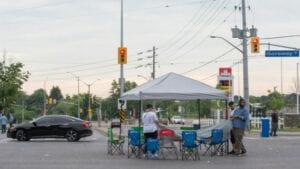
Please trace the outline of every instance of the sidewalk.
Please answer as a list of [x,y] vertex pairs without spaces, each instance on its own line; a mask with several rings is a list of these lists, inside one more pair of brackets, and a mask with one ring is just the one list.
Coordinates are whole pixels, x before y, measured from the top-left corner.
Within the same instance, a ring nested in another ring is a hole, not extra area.
[[[300,132],[292,132],[278,131],[277,134],[279,136],[300,136]],[[260,136],[260,130],[251,130],[250,133],[251,134],[255,135]],[[249,133],[247,130],[246,133]]]

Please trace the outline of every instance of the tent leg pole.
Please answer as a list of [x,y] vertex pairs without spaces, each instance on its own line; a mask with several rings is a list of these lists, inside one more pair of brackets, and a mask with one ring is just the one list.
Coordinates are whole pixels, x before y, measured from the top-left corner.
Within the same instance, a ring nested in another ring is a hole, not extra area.
[[229,100],[225,99],[225,119],[228,120],[229,120],[228,107],[228,101]]
[[197,108],[198,106],[198,121],[199,129],[202,127],[199,125],[201,125],[200,120],[200,116],[201,112],[199,111],[201,111],[200,106],[200,99],[197,100],[197,106],[198,104]]
[[[226,99],[225,99],[225,105],[226,119],[224,120],[229,120],[228,104],[228,100]],[[228,137],[229,133],[227,133],[227,135],[226,139],[227,137],[226,144],[227,142],[226,147],[226,152],[228,155],[229,151],[229,139],[228,141],[229,135]]]
[[141,113],[143,110],[143,103],[141,98],[140,100],[140,110],[138,114],[138,130],[140,135],[139,140],[140,138],[139,142],[139,146],[138,155],[140,159],[141,157]]

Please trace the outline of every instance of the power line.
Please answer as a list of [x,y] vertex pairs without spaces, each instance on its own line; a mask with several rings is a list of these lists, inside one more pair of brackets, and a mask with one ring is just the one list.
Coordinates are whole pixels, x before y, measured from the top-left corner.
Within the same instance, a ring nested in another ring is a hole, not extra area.
[[69,0],[67,1],[56,3],[49,3],[41,5],[31,7],[20,9],[10,11],[2,12],[1,11],[0,15],[4,15],[15,14],[17,12],[27,11],[31,11],[35,9],[45,8],[47,7],[58,6],[69,3],[73,3],[75,1],[73,0]]
[[183,74],[187,74],[191,72],[195,71],[206,66],[207,65],[211,64],[212,63],[220,58],[224,57],[225,56],[235,50],[235,48],[231,48],[231,49],[227,51],[219,56],[211,60],[204,64],[191,69],[187,71],[182,73]]
[[[209,5],[197,19],[191,26],[188,30],[189,31],[184,32],[178,39],[171,44],[170,44],[168,49],[171,49],[176,47],[176,51],[180,50],[183,47],[187,44],[193,39],[197,36],[198,32],[201,31],[204,24],[205,19],[209,17],[212,12],[213,14],[214,8],[218,6],[218,4],[214,3],[210,3]],[[178,44],[180,45],[180,42],[184,40],[186,38],[187,38],[179,48],[175,46]],[[173,55],[172,54],[170,54],[164,57],[168,58]],[[196,29],[196,31],[194,33],[193,31],[195,27]],[[199,26],[199,25],[203,25],[201,26]],[[198,26],[200,28],[197,28]],[[214,5],[216,6],[213,6]],[[188,35],[189,34],[191,35]]]
[[[204,17],[204,15],[206,12],[210,7],[213,3],[215,1],[211,1],[210,5],[209,5],[202,13],[201,15],[200,12],[202,11],[202,8],[204,8],[205,4],[201,6],[202,7],[198,9],[187,23],[172,37],[166,42],[163,44],[161,48],[166,48],[162,51],[163,53],[165,52],[172,48],[175,44],[183,38],[185,37],[185,33],[184,33],[180,36],[181,33],[192,23],[191,28],[193,28],[197,22],[201,17]],[[171,44],[167,47],[163,47],[170,42]],[[199,13],[200,17],[198,15]],[[196,22],[193,21],[195,20]],[[177,38],[178,37],[180,38]]]
[[[173,59],[172,61],[174,61],[180,58],[181,58],[186,55],[190,53],[196,49],[200,47],[199,46],[203,44],[210,36],[207,36],[203,38],[198,44],[194,45],[195,46],[191,48],[182,54]],[[222,22],[218,25],[209,33],[211,35],[212,34],[219,29],[219,27],[223,25],[223,24],[227,22],[228,18],[233,14],[236,12],[232,11],[233,12],[229,13],[230,14],[226,16],[224,20],[222,20]]]
[[[213,13],[194,34],[191,35],[189,39],[185,41],[182,45],[178,47],[174,53],[167,56],[167,58],[172,57],[182,49],[189,44],[198,36],[199,36],[199,32],[201,35],[201,31],[205,30],[207,26],[214,22],[218,15],[220,15],[222,11],[223,10],[225,9],[224,4],[227,1],[225,0],[224,0]],[[205,41],[207,37],[205,37],[203,41]],[[222,23],[224,23],[224,20],[222,20]],[[226,4],[226,5],[227,6],[229,3]],[[174,59],[175,61],[178,57],[175,59]],[[204,42],[200,43],[202,44]]]

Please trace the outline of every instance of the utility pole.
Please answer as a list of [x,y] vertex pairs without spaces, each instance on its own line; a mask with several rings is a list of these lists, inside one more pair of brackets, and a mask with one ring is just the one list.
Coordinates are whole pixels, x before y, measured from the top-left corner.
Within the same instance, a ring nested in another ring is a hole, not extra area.
[[92,113],[91,102],[90,87],[99,80],[102,80],[100,79],[96,79],[95,81],[89,84],[81,80],[80,81],[84,83],[88,88],[88,117],[90,123],[92,120]]
[[[120,98],[124,92],[124,87],[125,83],[124,76],[124,65],[122,62],[120,65],[120,78],[119,82],[120,86]],[[120,38],[121,36],[120,41],[120,47],[122,48],[124,46],[123,41],[123,11],[124,13],[123,8],[123,0],[121,0],[121,30],[120,34],[121,34]]]
[[298,115],[299,113],[299,63],[297,63],[297,80],[296,84],[297,82],[296,87],[296,98],[297,96],[296,100],[297,100],[296,106],[297,110],[296,111]]
[[244,87],[244,98],[246,101],[246,108],[249,112],[250,109],[249,104],[249,81],[248,74],[249,76],[248,67],[248,59],[247,42],[247,31],[246,14],[246,7],[245,0],[242,0],[242,16],[243,28],[242,32],[243,36],[243,43],[242,41],[243,47],[243,69]]
[[78,106],[77,104],[78,114],[78,118],[80,118],[80,81],[79,76],[77,76],[78,88],[78,94],[77,98]]
[[[5,72],[6,60],[6,51],[4,48],[3,57],[3,63],[2,68],[3,66],[3,73],[5,76]],[[2,95],[3,93],[3,101],[2,99],[3,105],[3,112],[4,114],[6,110],[5,109],[6,102],[5,95],[5,91],[4,89]],[[6,88],[5,87],[4,83],[5,83],[3,80],[2,85],[2,89]]]
[[44,82],[44,93],[43,91],[44,95],[43,93],[44,99],[43,112],[44,117],[46,114],[46,99],[47,101],[46,94],[46,86],[47,78]]
[[90,90],[91,84],[88,84],[88,98],[89,96],[88,101],[88,114],[89,120],[91,123],[91,101]]
[[22,123],[23,123],[25,118],[24,115],[24,98],[22,96]]
[[283,59],[281,56],[281,62],[280,60],[281,64],[281,93],[283,96]]
[[77,92],[78,90],[78,94],[77,101],[78,103],[77,104],[78,118],[80,118],[80,77],[75,74],[71,72],[66,72],[68,73],[75,77],[77,80],[78,84],[77,88],[78,86]]
[[154,80],[156,76],[155,75],[156,59],[156,49],[154,45],[153,47],[153,65],[152,63],[153,69],[152,76],[153,80]]

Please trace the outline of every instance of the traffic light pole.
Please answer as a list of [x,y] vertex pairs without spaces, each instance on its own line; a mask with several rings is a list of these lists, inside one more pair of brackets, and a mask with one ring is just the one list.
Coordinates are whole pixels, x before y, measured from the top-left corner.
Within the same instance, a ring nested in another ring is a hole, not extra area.
[[[120,98],[123,95],[124,91],[125,80],[124,79],[124,65],[122,62],[120,65],[120,78],[119,82],[120,86]],[[124,6],[123,4],[123,0],[121,0],[121,27],[120,38],[121,36],[120,41],[120,46],[122,49],[124,45],[123,38],[124,38],[123,35],[123,15],[124,9],[123,11]],[[121,120],[120,118],[120,133],[119,137],[121,138],[122,131],[122,127]],[[123,106],[121,103],[121,112],[122,110]]]
[[246,108],[249,112],[250,109],[249,104],[249,79],[248,74],[249,76],[248,67],[248,58],[247,41],[247,31],[246,14],[246,7],[245,0],[242,0],[242,13],[243,31],[242,29],[243,37],[243,43],[242,41],[243,47],[243,69],[244,93],[244,98],[246,101]]
[[88,101],[88,112],[89,122],[91,122],[91,111],[90,113],[91,109],[91,101],[90,90],[91,84],[88,84],[88,98],[89,96]]
[[[120,82],[119,80],[120,86],[120,98],[124,92],[124,65],[122,62],[120,65]],[[120,47],[122,48],[124,44],[123,43],[123,11],[124,13],[123,8],[123,0],[121,0],[121,30]]]

